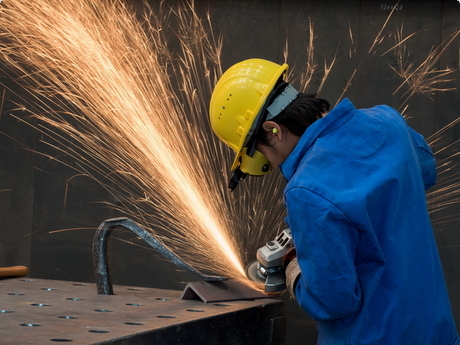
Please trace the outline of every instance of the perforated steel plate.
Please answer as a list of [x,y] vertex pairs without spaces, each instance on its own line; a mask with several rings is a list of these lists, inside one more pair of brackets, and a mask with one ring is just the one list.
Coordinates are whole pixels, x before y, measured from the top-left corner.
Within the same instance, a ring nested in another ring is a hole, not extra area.
[[181,344],[281,344],[284,338],[283,305],[281,301],[273,299],[263,299],[217,303],[204,303],[199,300],[180,300],[181,291],[121,286],[114,286],[114,295],[97,295],[96,284],[37,279],[17,279],[0,280],[0,344],[51,344],[59,342],[67,342],[75,344]]

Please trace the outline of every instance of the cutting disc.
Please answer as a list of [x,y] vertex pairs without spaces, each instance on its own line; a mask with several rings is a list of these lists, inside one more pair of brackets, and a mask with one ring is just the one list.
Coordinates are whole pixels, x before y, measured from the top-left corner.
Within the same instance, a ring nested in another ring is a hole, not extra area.
[[265,283],[265,279],[262,278],[259,274],[258,266],[259,262],[257,261],[252,261],[246,268],[246,274],[247,278],[256,283],[266,284]]

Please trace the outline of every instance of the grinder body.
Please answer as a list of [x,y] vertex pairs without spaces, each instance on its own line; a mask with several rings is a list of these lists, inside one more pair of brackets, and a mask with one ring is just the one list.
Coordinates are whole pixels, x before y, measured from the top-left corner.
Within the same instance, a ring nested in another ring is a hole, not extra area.
[[293,247],[291,229],[285,229],[273,240],[268,242],[262,247],[258,249],[256,254],[257,260],[248,265],[246,269],[247,277],[254,282],[264,284],[264,288],[266,292],[279,292],[286,289],[286,282],[285,271],[283,265],[283,257],[289,249]]

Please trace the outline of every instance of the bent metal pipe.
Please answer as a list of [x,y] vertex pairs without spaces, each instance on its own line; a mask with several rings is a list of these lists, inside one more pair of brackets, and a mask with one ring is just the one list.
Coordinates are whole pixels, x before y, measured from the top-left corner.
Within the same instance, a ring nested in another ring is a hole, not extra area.
[[154,249],[176,265],[181,269],[199,280],[206,281],[225,281],[228,277],[207,275],[203,274],[183,261],[183,260],[155,238],[147,231],[131,219],[122,217],[110,219],[103,221],[96,231],[93,241],[93,260],[97,289],[98,294],[109,295],[113,295],[113,290],[108,261],[108,245],[110,236],[113,230],[118,227],[122,227],[131,231],[141,238],[146,242]]

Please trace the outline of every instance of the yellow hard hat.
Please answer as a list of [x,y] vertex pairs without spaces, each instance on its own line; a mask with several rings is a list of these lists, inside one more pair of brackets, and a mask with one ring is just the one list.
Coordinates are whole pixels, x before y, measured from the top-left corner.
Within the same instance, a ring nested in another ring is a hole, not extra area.
[[248,143],[260,123],[260,115],[266,107],[267,100],[280,78],[284,75],[288,68],[287,64],[280,65],[264,59],[248,59],[232,66],[224,73],[214,88],[210,103],[210,120],[213,131],[221,140],[236,152],[236,156],[230,170],[240,169],[244,174],[259,176],[267,174],[271,169],[265,156],[254,148],[247,151]]

